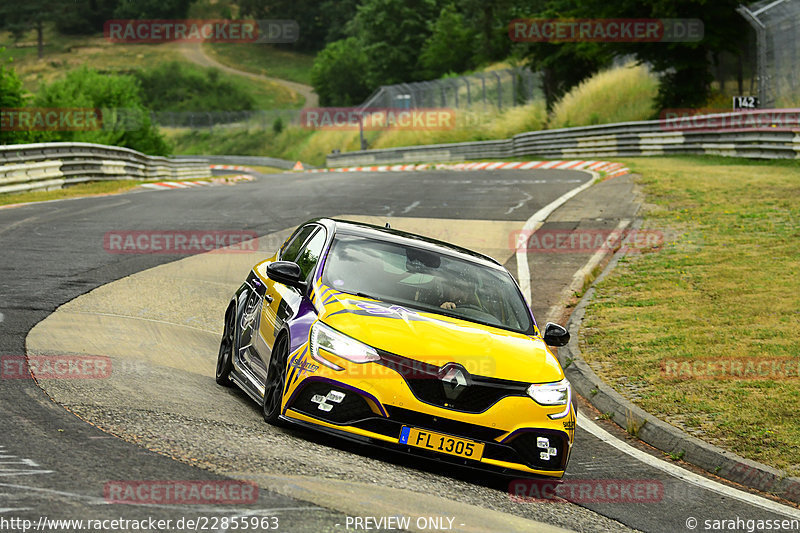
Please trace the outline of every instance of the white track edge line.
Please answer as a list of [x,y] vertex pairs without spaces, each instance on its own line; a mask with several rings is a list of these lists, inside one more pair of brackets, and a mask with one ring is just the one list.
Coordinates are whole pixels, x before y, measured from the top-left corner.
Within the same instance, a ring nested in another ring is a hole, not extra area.
[[[516,245],[516,256],[518,280],[522,293],[529,305],[532,301],[530,271],[527,260],[527,240],[542,224],[547,217],[556,209],[573,197],[589,187],[601,176],[597,172],[585,170],[578,171],[587,173],[592,177],[587,182],[569,191],[536,212],[526,221],[518,237]],[[519,241],[524,238],[524,242]]]
[[729,497],[760,507],[766,510],[794,518],[800,520],[800,510],[787,506],[760,496],[731,487],[715,481],[653,456],[626,443],[609,433],[580,412],[578,418],[578,426],[586,430],[600,440],[612,446],[618,450],[649,466],[656,468],[683,481],[717,493],[721,495]]

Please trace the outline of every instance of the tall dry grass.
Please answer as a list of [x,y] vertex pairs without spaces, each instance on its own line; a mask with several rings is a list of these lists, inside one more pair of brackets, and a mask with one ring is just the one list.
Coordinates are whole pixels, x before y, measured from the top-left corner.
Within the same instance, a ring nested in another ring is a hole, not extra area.
[[645,65],[629,64],[599,72],[572,89],[554,106],[549,122],[549,128],[560,128],[643,120],[651,119],[655,112],[655,101],[658,91],[658,79]]

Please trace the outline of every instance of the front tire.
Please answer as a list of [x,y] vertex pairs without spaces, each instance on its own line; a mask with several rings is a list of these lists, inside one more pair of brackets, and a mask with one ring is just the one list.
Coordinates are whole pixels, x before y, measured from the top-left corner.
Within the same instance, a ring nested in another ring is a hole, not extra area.
[[230,378],[230,374],[233,368],[232,363],[235,347],[236,315],[235,308],[231,306],[226,314],[224,329],[220,345],[215,375],[216,383],[222,386],[231,387],[232,385]]
[[287,375],[288,344],[286,336],[282,336],[275,345],[271,356],[266,380],[264,397],[262,403],[262,413],[265,421],[273,425],[279,425],[279,419],[281,412],[281,406]]

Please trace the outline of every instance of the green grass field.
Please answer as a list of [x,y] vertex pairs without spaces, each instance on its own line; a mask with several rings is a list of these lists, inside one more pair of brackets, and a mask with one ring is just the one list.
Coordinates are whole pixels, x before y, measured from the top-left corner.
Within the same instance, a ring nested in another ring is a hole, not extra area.
[[[40,61],[37,56],[37,48],[33,46],[17,47],[8,32],[0,32],[0,48],[5,47],[5,51],[0,57],[12,58],[12,65],[21,79],[26,92],[35,93],[41,83],[48,83],[65,76],[67,71],[87,65],[104,73],[129,73],[136,69],[146,69],[158,64],[173,61],[184,62],[190,70],[199,70],[204,68],[188,61],[182,54],[179,43],[147,44],[124,44],[107,42],[101,35],[89,36],[63,36],[48,26],[45,31],[45,55]],[[245,76],[229,76],[230,81],[241,87],[254,97],[257,109],[276,109],[300,107],[303,103],[302,97],[277,83],[249,78]],[[34,33],[30,32],[20,40],[26,45],[35,42]]]
[[248,43],[237,44],[215,43],[204,44],[206,53],[221,63],[237,69],[257,74],[284,79],[310,85],[310,74],[314,56],[281,49],[269,45]]
[[712,376],[699,376],[707,364],[702,362],[698,373],[672,373],[667,368],[694,368],[694,362],[732,360],[746,366],[748,362],[771,361],[800,363],[800,165],[791,161],[757,162],[739,159],[688,157],[630,159],[623,161],[638,173],[648,204],[644,228],[662,232],[666,240],[660,251],[628,256],[597,288],[597,293],[588,308],[582,334],[582,353],[600,377],[647,411],[695,435],[741,455],[800,474],[800,425],[796,424],[800,403],[800,378],[790,372],[762,375],[723,374],[721,365]]

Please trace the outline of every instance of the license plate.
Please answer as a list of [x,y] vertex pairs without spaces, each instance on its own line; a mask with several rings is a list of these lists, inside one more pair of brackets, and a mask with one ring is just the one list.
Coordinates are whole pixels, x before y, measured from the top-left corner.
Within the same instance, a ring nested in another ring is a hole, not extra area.
[[399,443],[452,455],[464,458],[476,460],[480,460],[482,456],[484,448],[484,444],[475,442],[468,440],[406,426],[401,429]]

